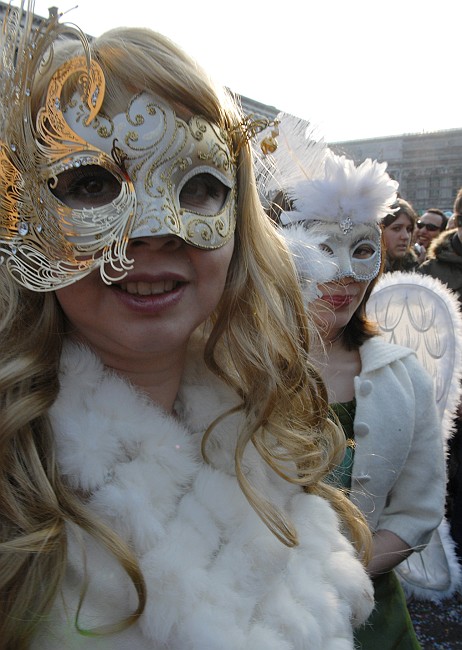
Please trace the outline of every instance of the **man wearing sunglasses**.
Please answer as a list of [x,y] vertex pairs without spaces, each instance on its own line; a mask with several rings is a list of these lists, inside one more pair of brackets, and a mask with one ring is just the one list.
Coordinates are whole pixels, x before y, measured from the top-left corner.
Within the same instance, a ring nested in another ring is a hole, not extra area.
[[415,242],[427,250],[432,240],[445,230],[448,219],[444,213],[444,212],[436,208],[430,208],[417,220],[415,232]]

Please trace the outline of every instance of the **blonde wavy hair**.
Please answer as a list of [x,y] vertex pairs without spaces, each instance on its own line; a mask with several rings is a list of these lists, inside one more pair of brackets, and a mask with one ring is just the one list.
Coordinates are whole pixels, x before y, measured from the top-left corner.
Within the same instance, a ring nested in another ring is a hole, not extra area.
[[[297,533],[290,521],[248,483],[240,466],[246,446],[252,442],[266,462],[281,475],[311,493],[326,497],[337,511],[359,553],[368,552],[370,537],[362,516],[343,493],[325,484],[322,479],[342,458],[345,442],[343,432],[329,419],[325,386],[309,359],[309,339],[311,327],[306,318],[296,276],[290,254],[260,205],[255,185],[251,149],[241,131],[242,115],[229,93],[215,87],[198,65],[167,39],[151,30],[122,28],[110,31],[90,43],[91,53],[105,71],[107,88],[104,108],[121,105],[136,92],[146,89],[225,128],[232,137],[235,151],[239,151],[236,243],[224,293],[212,320],[204,357],[209,367],[239,393],[248,425],[236,443],[236,471],[240,485],[252,506],[274,534],[289,547],[297,544]],[[35,293],[16,284],[4,267],[0,267],[0,348],[3,356],[0,366],[0,531],[0,587],[1,599],[0,636],[3,648],[26,649],[39,622],[48,612],[58,592],[66,567],[66,526],[78,526],[97,538],[120,562],[138,590],[138,608],[115,626],[89,631],[94,634],[114,633],[134,623],[145,607],[146,587],[136,558],[130,547],[85,508],[84,500],[64,483],[58,470],[48,412],[59,391],[58,370],[66,323],[53,293]],[[45,77],[38,79],[33,90],[38,108],[51,73],[66,59],[82,53],[80,43],[69,41],[57,47]],[[213,423],[204,437],[204,457],[208,435],[213,433]],[[289,464],[297,468],[293,473],[286,470]]]

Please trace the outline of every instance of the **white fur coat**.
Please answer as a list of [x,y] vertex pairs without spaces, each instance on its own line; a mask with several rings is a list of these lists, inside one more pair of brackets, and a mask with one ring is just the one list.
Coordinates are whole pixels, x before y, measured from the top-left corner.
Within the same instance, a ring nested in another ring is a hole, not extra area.
[[246,472],[265,496],[289,514],[299,533],[300,545],[289,550],[270,533],[243,496],[233,471],[233,454],[240,415],[225,420],[211,443],[212,466],[202,462],[199,441],[212,419],[236,401],[232,393],[205,369],[198,356],[188,366],[176,405],[176,416],[165,414],[121,378],[106,370],[88,350],[69,345],[63,355],[60,395],[51,412],[61,471],[76,489],[92,493],[87,506],[131,544],[136,553],[147,584],[148,601],[140,620],[126,631],[109,637],[96,638],[78,634],[74,625],[85,561],[90,581],[78,621],[86,629],[120,620],[137,606],[135,589],[119,565],[92,539],[78,530],[69,529],[69,554],[67,575],[61,594],[31,647],[35,650],[81,649],[140,650],[347,650],[353,648],[351,625],[365,621],[372,608],[372,586],[346,538],[339,531],[337,518],[329,504],[319,497],[309,495],[275,475],[261,460],[253,448],[246,455]]

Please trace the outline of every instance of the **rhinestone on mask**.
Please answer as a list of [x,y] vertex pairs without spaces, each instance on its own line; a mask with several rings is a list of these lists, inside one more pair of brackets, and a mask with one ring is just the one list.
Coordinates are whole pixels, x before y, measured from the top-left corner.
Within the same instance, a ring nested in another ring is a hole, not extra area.
[[347,217],[340,222],[339,221],[339,226],[343,233],[344,234],[348,234],[353,228],[353,223],[350,217]]

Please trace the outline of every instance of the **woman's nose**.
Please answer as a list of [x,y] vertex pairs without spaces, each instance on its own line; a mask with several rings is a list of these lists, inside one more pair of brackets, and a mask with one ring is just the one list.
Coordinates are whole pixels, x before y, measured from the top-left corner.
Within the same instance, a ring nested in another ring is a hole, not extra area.
[[350,275],[345,275],[338,280],[338,284],[341,285],[346,286],[350,284],[355,282],[354,278]]
[[173,235],[166,235],[161,236],[150,236],[136,237],[129,240],[127,249],[128,251],[142,248],[148,250],[168,252],[173,252],[179,249],[184,243],[182,239]]

